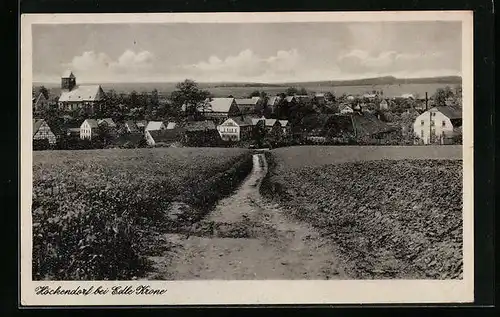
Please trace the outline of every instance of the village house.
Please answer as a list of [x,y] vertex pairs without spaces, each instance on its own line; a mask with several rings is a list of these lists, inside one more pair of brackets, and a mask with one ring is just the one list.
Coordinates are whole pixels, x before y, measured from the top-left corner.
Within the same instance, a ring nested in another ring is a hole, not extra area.
[[[197,106],[197,112],[202,113],[205,118],[220,121],[218,120],[223,120],[231,116],[235,116],[240,115],[240,111],[236,102],[235,98],[208,98]],[[184,104],[182,106],[182,111],[186,111],[188,105]]]
[[260,99],[250,98],[247,98],[243,99],[235,99],[235,101],[239,110],[241,114],[252,114],[256,112],[256,108],[258,104],[259,100]]
[[272,114],[274,114],[275,113],[278,106],[281,100],[281,97],[279,96],[271,96],[273,97],[269,97],[267,101],[267,108],[268,106]]
[[379,106],[379,110],[387,110],[389,109],[389,105],[387,101],[388,100],[383,99],[380,103]]
[[80,138],[83,139],[88,139],[90,140],[98,134],[98,130],[99,126],[98,121],[95,119],[87,119],[81,124],[80,129]]
[[169,146],[177,142],[181,142],[183,137],[184,129],[180,128],[175,128],[177,129],[173,129],[155,130],[147,131],[146,136],[146,141],[149,146]]
[[148,121],[144,120],[140,120],[135,122],[138,128],[141,132],[145,132],[144,131],[148,123]]
[[175,129],[177,125],[175,122],[167,122],[166,129],[169,130]]
[[108,126],[110,128],[115,128],[117,127],[116,123],[111,119],[113,118],[105,118],[103,119],[97,119],[97,121],[98,125],[102,125],[104,124]]
[[184,129],[184,143],[189,146],[206,146],[217,145],[221,139],[220,135],[214,122],[210,120],[206,120],[204,121],[195,121],[186,123],[182,128]]
[[38,140],[47,140],[50,145],[54,145],[57,141],[57,138],[47,123],[44,119],[33,119],[33,132],[32,130],[33,141]]
[[227,141],[241,141],[249,139],[251,136],[253,127],[258,119],[254,119],[244,116],[239,117],[233,117],[229,118],[220,125],[217,128],[222,140]]
[[462,126],[462,113],[461,108],[449,106],[437,106],[439,107],[434,107],[424,112],[417,117],[413,125],[413,130],[420,143],[427,144],[433,144],[437,143],[442,144],[446,144],[450,143],[452,138],[458,133],[459,133]]
[[124,125],[125,131],[128,133],[137,133],[141,132],[141,131],[137,125],[136,122],[132,121],[133,120],[129,120],[124,123]]
[[58,101],[58,105],[61,110],[70,111],[79,109],[83,109],[89,113],[93,113],[96,106],[100,105],[100,102],[104,100],[105,94],[100,85],[82,85],[76,86],[76,78],[72,72],[68,71],[61,79],[61,87],[62,91]]
[[49,105],[49,101],[45,96],[44,94],[40,92],[37,97],[33,99],[33,109],[34,111],[38,111],[43,109],[47,109],[48,105]]
[[340,114],[346,114],[353,113],[354,111],[352,107],[347,104],[342,104],[340,105],[339,106],[339,110]]
[[345,98],[349,101],[354,101],[355,99],[356,98],[352,95],[349,95]]

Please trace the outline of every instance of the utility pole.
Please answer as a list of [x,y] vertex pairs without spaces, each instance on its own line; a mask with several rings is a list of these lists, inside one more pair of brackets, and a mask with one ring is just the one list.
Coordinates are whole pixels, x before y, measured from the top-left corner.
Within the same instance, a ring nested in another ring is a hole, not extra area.
[[429,111],[430,120],[429,123],[429,140],[428,144],[431,144],[432,130],[432,114],[429,110],[428,105],[428,94],[426,91],[425,96],[425,105],[426,111]]

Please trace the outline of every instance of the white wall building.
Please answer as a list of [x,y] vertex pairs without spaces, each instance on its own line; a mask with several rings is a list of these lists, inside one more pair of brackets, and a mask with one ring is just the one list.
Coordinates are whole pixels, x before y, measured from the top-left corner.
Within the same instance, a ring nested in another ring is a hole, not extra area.
[[462,127],[462,110],[457,108],[448,106],[444,106],[440,107],[435,107],[428,110],[419,115],[415,120],[413,127],[414,135],[424,144],[445,144],[447,139],[453,135],[455,129]]

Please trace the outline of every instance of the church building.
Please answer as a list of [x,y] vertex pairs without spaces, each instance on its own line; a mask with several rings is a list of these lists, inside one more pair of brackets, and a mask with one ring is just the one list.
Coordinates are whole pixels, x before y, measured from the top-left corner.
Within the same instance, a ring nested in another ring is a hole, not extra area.
[[84,109],[88,113],[93,113],[96,109],[96,107],[100,106],[105,96],[105,94],[100,85],[76,85],[76,77],[70,70],[61,77],[61,88],[62,90],[58,102],[59,109],[67,111],[72,111],[80,109]]

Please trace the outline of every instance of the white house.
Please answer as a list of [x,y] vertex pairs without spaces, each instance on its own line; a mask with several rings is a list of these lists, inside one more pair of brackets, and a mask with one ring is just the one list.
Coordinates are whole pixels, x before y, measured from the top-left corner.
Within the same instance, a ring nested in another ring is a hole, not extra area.
[[413,131],[422,144],[430,144],[434,143],[445,144],[449,138],[451,138],[454,134],[454,129],[462,127],[462,113],[461,109],[449,106],[441,106],[432,108],[424,112],[417,117],[413,125]]
[[352,113],[354,112],[352,108],[348,105],[346,104],[342,104],[339,106],[339,110],[341,114],[345,114]]
[[388,110],[389,108],[388,102],[385,99],[381,101],[379,105],[379,109],[382,110]]
[[233,117],[226,120],[221,124],[217,128],[217,129],[223,141],[239,141],[249,139],[254,125],[254,119],[247,117]]
[[98,131],[98,126],[99,128],[98,121],[95,119],[87,119],[81,124],[80,129],[80,138],[83,139],[91,139],[95,136],[97,135]]

